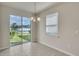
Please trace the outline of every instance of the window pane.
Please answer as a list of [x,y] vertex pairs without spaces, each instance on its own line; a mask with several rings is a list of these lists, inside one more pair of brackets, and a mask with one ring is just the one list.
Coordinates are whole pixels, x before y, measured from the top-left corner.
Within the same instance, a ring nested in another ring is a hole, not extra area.
[[21,29],[21,17],[20,16],[10,15],[10,40],[11,46],[17,45],[22,43],[21,35],[21,31],[18,30]]
[[49,34],[57,34],[58,32],[58,13],[52,13],[54,14],[47,15],[46,18],[46,32]]
[[[10,15],[10,26],[11,24],[16,23],[17,25],[21,25],[21,17],[19,16]],[[17,22],[17,23],[16,22]]]
[[58,22],[58,14],[56,13],[54,14],[53,14],[46,16],[46,25],[56,25]]
[[29,18],[25,17],[22,17],[23,21],[23,25],[30,25],[30,23],[31,23]]
[[22,17],[22,32],[23,42],[26,42],[31,41],[31,20],[30,19],[26,17]]
[[27,32],[30,31],[30,26],[31,22],[29,18],[25,17],[22,18],[22,23],[23,27],[22,28],[23,32]]
[[52,34],[58,33],[58,27],[56,26],[52,27],[46,27],[46,32],[50,34],[51,34],[54,33]]

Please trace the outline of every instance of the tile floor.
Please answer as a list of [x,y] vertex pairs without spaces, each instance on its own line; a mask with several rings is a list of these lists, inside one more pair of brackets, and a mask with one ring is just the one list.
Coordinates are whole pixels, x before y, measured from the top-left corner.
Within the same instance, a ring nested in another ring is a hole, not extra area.
[[21,45],[14,46],[10,48],[0,52],[0,56],[68,56],[65,54],[60,52],[46,46],[39,43],[34,43],[28,42],[30,43],[26,43]]

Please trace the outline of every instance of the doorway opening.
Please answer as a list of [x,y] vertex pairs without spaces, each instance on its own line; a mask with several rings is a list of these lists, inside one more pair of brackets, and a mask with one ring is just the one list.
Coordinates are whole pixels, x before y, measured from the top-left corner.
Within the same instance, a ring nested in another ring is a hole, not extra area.
[[10,15],[10,42],[11,46],[13,46],[21,44],[28,42],[31,42],[31,20],[29,18],[20,16],[12,15]]

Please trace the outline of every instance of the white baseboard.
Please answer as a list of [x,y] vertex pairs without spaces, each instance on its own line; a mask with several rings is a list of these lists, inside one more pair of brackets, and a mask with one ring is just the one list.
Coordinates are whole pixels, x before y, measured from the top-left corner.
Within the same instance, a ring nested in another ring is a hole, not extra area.
[[56,50],[66,54],[67,55],[72,56],[76,56],[68,52],[61,49],[57,48],[53,46],[51,46],[43,42],[38,41],[40,42],[39,43],[47,46]]

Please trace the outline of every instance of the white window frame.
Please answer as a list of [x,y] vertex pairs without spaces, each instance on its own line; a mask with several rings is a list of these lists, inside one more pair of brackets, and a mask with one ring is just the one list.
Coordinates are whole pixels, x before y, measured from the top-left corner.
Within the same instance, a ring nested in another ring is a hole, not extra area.
[[[48,35],[55,35],[56,36],[58,34],[58,13],[56,12],[56,13],[53,13],[46,16],[46,32]],[[52,21],[52,20],[55,20],[55,22]],[[50,29],[50,28],[52,28]],[[52,29],[52,30],[51,30]],[[54,30],[55,29],[55,30]]]

